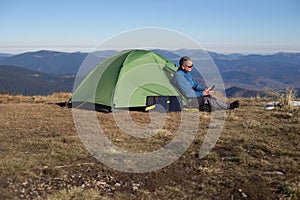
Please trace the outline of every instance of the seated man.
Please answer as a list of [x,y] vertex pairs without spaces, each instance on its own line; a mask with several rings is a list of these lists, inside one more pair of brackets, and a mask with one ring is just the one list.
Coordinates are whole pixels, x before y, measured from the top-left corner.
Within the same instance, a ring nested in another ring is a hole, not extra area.
[[234,109],[239,107],[239,101],[235,101],[229,104],[216,98],[211,96],[213,92],[213,88],[206,88],[202,87],[198,84],[196,82],[192,76],[191,73],[193,65],[192,61],[189,57],[185,56],[180,59],[179,64],[180,65],[178,69],[175,73],[172,79],[172,83],[181,93],[183,95],[189,100],[189,106],[199,106],[199,110],[210,111],[220,110],[227,109]]

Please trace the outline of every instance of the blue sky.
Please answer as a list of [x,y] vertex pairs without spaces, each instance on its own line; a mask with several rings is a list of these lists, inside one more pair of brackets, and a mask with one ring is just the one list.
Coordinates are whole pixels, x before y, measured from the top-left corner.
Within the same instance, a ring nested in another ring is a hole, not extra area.
[[0,0],[0,52],[15,53],[45,49],[68,51],[88,51],[100,43],[117,34],[134,29],[148,27],[156,27],[176,31],[186,35],[201,44],[203,48],[213,51],[224,53],[272,53],[281,51],[292,52],[300,52],[300,0],[184,0],[129,0],[125,1],[87,0],[83,1],[59,0],[44,1],[38,0]]

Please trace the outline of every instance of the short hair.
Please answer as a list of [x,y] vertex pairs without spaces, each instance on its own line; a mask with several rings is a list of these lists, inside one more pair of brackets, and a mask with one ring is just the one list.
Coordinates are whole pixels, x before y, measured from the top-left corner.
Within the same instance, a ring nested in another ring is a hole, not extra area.
[[192,61],[190,57],[186,56],[185,56],[181,57],[181,58],[179,62],[179,66],[181,67],[182,65],[186,66],[188,61]]

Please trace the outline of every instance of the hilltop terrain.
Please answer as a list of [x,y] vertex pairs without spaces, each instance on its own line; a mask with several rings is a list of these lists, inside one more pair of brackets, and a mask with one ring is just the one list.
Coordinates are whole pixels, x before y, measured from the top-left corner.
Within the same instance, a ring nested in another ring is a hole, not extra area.
[[[136,174],[117,171],[106,166],[90,155],[83,145],[74,126],[71,109],[58,107],[55,103],[69,99],[70,94],[56,94],[48,97],[36,96],[29,97],[4,95],[0,95],[0,154],[1,158],[0,169],[0,199],[170,199],[300,199],[300,182],[299,173],[300,151],[299,147],[300,139],[300,113],[298,108],[266,110],[262,109],[262,103],[267,99],[241,99],[241,107],[233,111],[228,111],[225,123],[220,137],[214,148],[206,157],[199,159],[197,153],[203,141],[203,137],[209,127],[210,113],[199,112],[200,125],[196,136],[188,150],[177,161],[166,167],[153,172]],[[144,151],[166,145],[174,136],[174,132],[180,121],[180,113],[167,113],[168,120],[164,126],[164,130],[147,140],[136,139],[123,134],[116,124],[113,114],[97,113],[97,116],[107,135],[116,145],[134,152]],[[137,125],[141,126],[149,124],[149,113],[139,112],[130,112],[131,116]]]

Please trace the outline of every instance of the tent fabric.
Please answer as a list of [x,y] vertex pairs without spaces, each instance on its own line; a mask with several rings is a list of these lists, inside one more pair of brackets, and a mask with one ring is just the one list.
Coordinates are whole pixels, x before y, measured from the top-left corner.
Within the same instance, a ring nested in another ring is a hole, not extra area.
[[76,89],[73,93],[71,101],[74,102],[83,102],[97,104],[113,108],[118,108],[141,107],[146,106],[146,100],[148,96],[181,96],[177,90],[170,82],[171,78],[177,69],[176,65],[169,60],[160,55],[150,51],[142,50],[125,50],[109,58],[97,65],[95,67],[85,78]]

